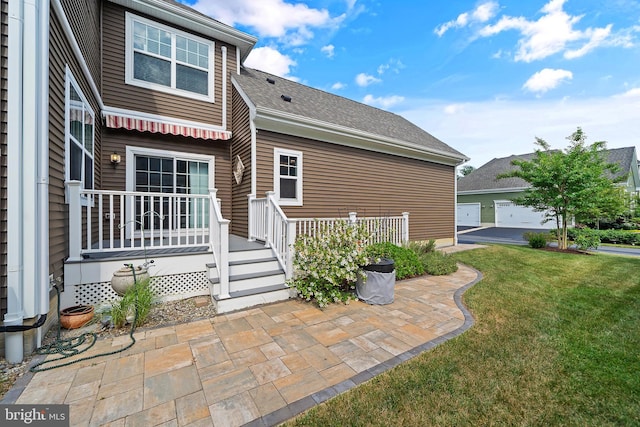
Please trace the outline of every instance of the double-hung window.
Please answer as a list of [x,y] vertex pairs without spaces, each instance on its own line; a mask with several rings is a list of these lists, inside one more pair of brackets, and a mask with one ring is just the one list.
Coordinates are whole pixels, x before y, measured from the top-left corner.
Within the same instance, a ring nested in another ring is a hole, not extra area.
[[213,102],[213,72],[214,42],[204,39],[131,14],[126,13],[126,83],[180,95]]
[[94,150],[95,116],[93,111],[79,87],[70,70],[67,67],[66,74],[65,115],[65,180],[82,181],[82,189],[94,189]]
[[297,151],[274,148],[274,190],[281,205],[296,206],[302,206],[302,153]]

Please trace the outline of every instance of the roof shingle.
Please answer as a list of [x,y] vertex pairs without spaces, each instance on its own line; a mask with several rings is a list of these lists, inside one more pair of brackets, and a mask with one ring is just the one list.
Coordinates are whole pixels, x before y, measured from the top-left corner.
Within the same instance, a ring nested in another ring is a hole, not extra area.
[[[255,69],[243,68],[240,75],[235,75],[234,78],[257,109],[265,108],[291,114],[325,123],[369,133],[379,136],[416,144],[424,147],[428,150],[435,150],[450,154],[461,159],[467,159],[464,155],[404,118],[396,114],[376,108],[286,79],[269,74]],[[290,97],[290,102],[283,102],[282,95]],[[267,78],[276,83],[268,83]]]

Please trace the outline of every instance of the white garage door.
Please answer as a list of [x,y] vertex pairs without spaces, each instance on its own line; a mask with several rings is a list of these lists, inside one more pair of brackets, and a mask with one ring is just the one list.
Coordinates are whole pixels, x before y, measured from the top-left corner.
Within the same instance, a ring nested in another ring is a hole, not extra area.
[[480,226],[480,203],[458,203],[457,208],[457,226]]
[[542,224],[544,217],[544,212],[536,212],[531,208],[517,205],[510,201],[495,201],[494,203],[495,209],[496,227],[515,228],[536,228],[547,229],[555,227],[552,221]]

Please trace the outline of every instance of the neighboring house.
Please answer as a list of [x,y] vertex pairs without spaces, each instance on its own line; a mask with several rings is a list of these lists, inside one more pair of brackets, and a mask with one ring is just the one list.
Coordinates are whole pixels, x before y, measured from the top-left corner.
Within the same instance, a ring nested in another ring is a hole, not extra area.
[[[211,294],[220,312],[287,298],[290,294],[283,281],[292,274],[290,245],[297,234],[315,232],[314,218],[344,218],[369,224],[379,240],[435,239],[440,245],[455,244],[455,201],[456,167],[468,158],[399,116],[243,66],[257,38],[209,18],[180,3],[164,0],[52,0],[2,0],[2,104],[0,247],[0,306],[4,324],[30,325],[47,314],[55,320],[56,297],[51,285],[60,282],[62,306],[97,303],[116,297],[109,284],[112,273],[127,263],[139,265],[150,261],[156,289],[164,299]],[[27,352],[38,344],[45,327],[19,334]]]
[[[552,228],[556,225],[551,221],[543,223],[544,213],[535,211],[531,208],[517,205],[511,200],[522,195],[524,190],[528,188],[528,183],[519,178],[496,179],[497,176],[514,169],[511,161],[518,160],[530,161],[535,156],[533,153],[493,159],[466,176],[459,179],[457,189],[457,226],[485,226],[527,228]],[[620,182],[628,194],[633,195],[640,193],[640,179],[637,155],[635,147],[628,147],[606,150],[608,162],[617,164],[621,170],[613,178],[626,177],[626,181]]]

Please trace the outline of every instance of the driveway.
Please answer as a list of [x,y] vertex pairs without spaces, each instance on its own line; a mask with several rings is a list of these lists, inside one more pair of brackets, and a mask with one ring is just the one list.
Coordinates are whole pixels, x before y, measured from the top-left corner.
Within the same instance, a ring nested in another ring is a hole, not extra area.
[[[465,244],[499,243],[504,244],[527,245],[528,243],[523,237],[524,232],[543,232],[543,229],[502,228],[494,227],[482,228],[458,227],[458,243]],[[635,256],[640,257],[640,249],[612,247],[610,246],[601,246],[595,251],[614,255]]]
[[487,228],[480,228],[458,227],[458,242],[467,244],[482,243],[498,243],[509,244],[526,245],[528,242],[524,239],[523,234],[528,231],[535,232],[541,232],[546,230],[536,229],[508,228],[489,227]]

